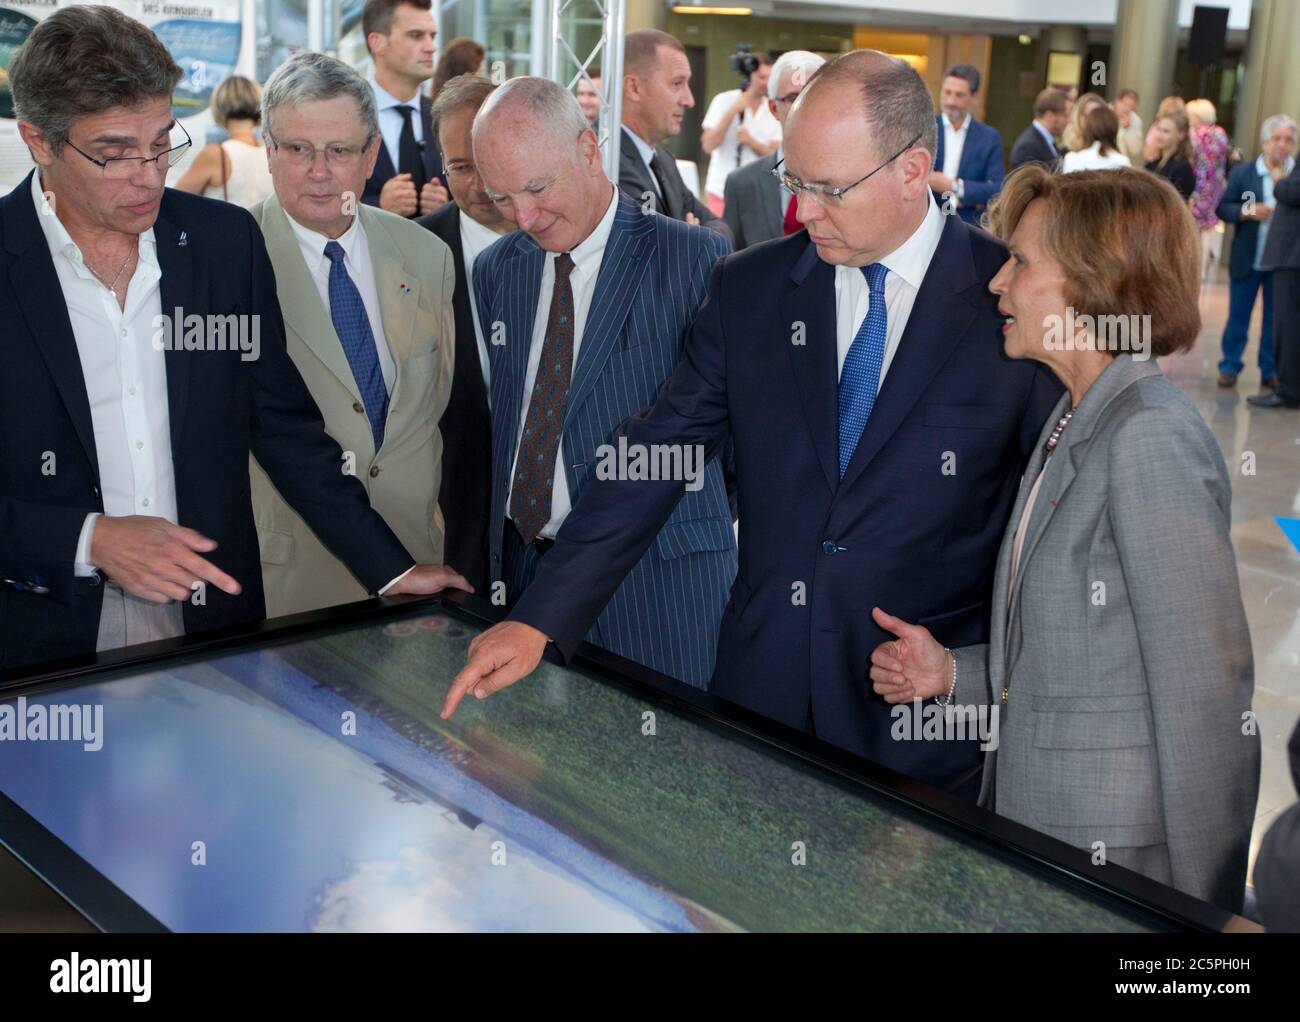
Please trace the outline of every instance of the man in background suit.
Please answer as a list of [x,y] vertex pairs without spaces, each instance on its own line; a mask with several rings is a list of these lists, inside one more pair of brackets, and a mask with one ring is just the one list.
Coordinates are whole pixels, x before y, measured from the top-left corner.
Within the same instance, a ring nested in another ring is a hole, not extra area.
[[433,107],[434,132],[442,152],[453,201],[418,222],[443,240],[452,252],[456,277],[453,305],[456,335],[456,360],[451,396],[440,423],[444,447],[440,501],[446,524],[445,560],[456,567],[480,593],[489,591],[487,534],[491,486],[491,424],[488,401],[489,361],[487,342],[473,302],[473,267],[477,256],[514,227],[497,208],[485,190],[473,158],[471,130],[475,114],[495,87],[485,76],[462,75],[447,81]]
[[[801,228],[795,216],[795,198],[776,178],[773,171],[784,158],[779,146],[773,155],[760,158],[729,174],[726,179],[723,218],[731,230],[736,252],[755,243],[797,232]],[[825,60],[809,51],[796,50],[785,53],[773,64],[768,81],[768,105],[783,130],[787,113],[810,77]]]
[[[806,231],[729,256],[718,264],[681,360],[653,407],[624,423],[627,444],[734,445],[741,528],[739,572],[722,623],[711,693],[973,801],[980,785],[978,744],[968,741],[896,742],[888,705],[870,691],[870,654],[887,636],[871,618],[872,606],[904,604],[949,646],[987,638],[994,566],[1021,472],[1061,388],[1042,368],[1006,359],[998,332],[1002,321],[987,285],[1006,259],[1006,249],[991,236],[939,211],[928,187],[936,128],[932,101],[921,77],[904,62],[875,51],[857,51],[832,59],[814,75],[788,116],[784,141],[789,179]],[[680,483],[592,480],[509,619],[478,638],[443,707],[448,716],[467,692],[488,696],[532,671],[544,653],[566,659],[631,566],[641,558],[681,499]]]
[[419,566],[367,501],[364,487],[338,470],[343,452],[325,432],[318,410],[287,353],[272,269],[256,222],[240,208],[164,188],[166,172],[189,144],[173,118],[171,96],[182,72],[153,32],[110,7],[78,5],[59,10],[34,28],[9,69],[20,133],[38,167],[0,202],[0,306],[7,311],[0,394],[0,669],[255,621],[265,615],[258,546],[250,498],[250,450],[296,508],[371,593],[425,593],[462,582],[441,567]]
[[619,188],[638,204],[689,224],[705,226],[732,241],[730,228],[689,191],[677,168],[675,159],[662,143],[680,132],[685,109],[695,106],[689,85],[691,71],[684,46],[674,37],[653,28],[631,32],[624,39],[624,71],[622,113],[622,135],[619,166]]
[[1263,312],[1258,357],[1262,394],[1276,389],[1277,379],[1274,339],[1274,273],[1260,264],[1269,231],[1269,223],[1276,206],[1273,187],[1294,168],[1293,153],[1297,144],[1297,125],[1290,117],[1280,114],[1265,119],[1260,130],[1261,152],[1255,161],[1241,161],[1231,171],[1215,214],[1224,222],[1236,225],[1231,251],[1228,319],[1221,339],[1223,358],[1219,365],[1219,386],[1233,387],[1243,366],[1242,355],[1246,346],[1257,295],[1263,291]]
[[[364,79],[340,61],[322,54],[302,53],[285,62],[268,80],[262,99],[274,195],[250,210],[261,228],[276,277],[286,329],[287,349],[324,418],[326,431],[345,451],[341,471],[357,476],[372,504],[415,558],[428,563],[443,563],[443,524],[438,509],[442,445],[439,430],[429,428],[449,401],[455,348],[450,298],[454,283],[451,255],[443,243],[408,221],[344,197],[355,194],[373,166],[379,149],[373,94]],[[365,600],[366,590],[285,499],[255,459],[250,469],[268,615],[275,617]],[[358,144],[344,157],[313,149],[342,141]]]
[[970,64],[957,64],[948,69],[943,80],[940,95],[941,114],[936,116],[937,147],[929,184],[943,202],[955,201],[957,214],[967,223],[977,224],[987,205],[999,193],[1004,176],[1002,141],[996,129],[975,119],[971,112],[980,84],[980,73]]
[[1033,120],[1017,139],[1012,148],[1010,160],[1012,170],[1027,163],[1040,163],[1051,169],[1056,169],[1060,160],[1060,154],[1055,141],[1068,123],[1068,99],[1059,89],[1050,86],[1039,93],[1033,106]]
[[670,486],[683,501],[674,515],[665,515],[589,620],[577,636],[699,688],[706,686],[713,669],[719,619],[735,572],[735,540],[721,466],[699,448],[616,452],[616,429],[625,418],[650,404],[681,355],[683,338],[704,296],[710,266],[726,251],[726,242],[707,231],[643,211],[614,187],[603,171],[597,142],[572,95],[554,82],[527,77],[510,80],[491,95],[476,116],[473,132],[475,160],[490,196],[519,229],[480,255],[473,271],[479,322],[501,332],[502,344],[490,344],[493,474],[490,545],[493,588],[513,601],[527,593],[539,563],[543,564],[574,501],[602,475],[636,474],[635,461],[668,455]]
[[1246,400],[1254,407],[1300,409],[1300,161],[1286,177],[1274,183],[1273,191],[1276,207],[1271,217],[1268,235],[1260,260],[1261,268],[1273,270],[1275,308],[1274,321],[1278,384],[1272,393],[1249,396]]
[[423,83],[433,77],[436,31],[431,0],[366,0],[362,15],[363,32],[375,69],[370,83],[376,98],[382,142],[374,169],[366,180],[362,201],[408,218],[433,212],[448,201],[441,157],[430,126],[431,100],[422,91]]

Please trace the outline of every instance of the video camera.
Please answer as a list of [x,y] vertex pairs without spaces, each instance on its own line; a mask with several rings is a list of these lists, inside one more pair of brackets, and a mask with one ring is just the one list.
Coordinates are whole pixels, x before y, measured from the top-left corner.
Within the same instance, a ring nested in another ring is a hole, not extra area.
[[752,53],[752,44],[738,43],[736,52],[730,58],[730,69],[741,77],[740,87],[742,91],[748,88],[751,76],[757,71],[760,65],[759,58]]

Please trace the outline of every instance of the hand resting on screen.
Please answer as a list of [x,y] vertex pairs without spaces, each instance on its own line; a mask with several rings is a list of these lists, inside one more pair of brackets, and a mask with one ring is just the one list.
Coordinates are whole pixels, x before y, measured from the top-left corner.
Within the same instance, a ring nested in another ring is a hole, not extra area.
[[447,719],[453,714],[464,697],[472,692],[476,698],[482,699],[518,681],[532,673],[539,664],[548,639],[544,633],[522,622],[506,621],[497,624],[475,638],[471,643],[467,663],[454,680],[444,702],[440,717]]

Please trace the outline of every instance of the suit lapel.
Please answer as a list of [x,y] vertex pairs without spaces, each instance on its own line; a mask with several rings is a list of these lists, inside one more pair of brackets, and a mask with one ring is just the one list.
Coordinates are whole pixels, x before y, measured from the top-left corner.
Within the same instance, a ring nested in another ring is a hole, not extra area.
[[974,269],[967,228],[958,217],[946,215],[940,240],[917,294],[910,316],[868,421],[841,484],[844,491],[861,475],[923,394],[932,379],[958,345],[977,314],[976,299],[986,297]]
[[443,170],[440,151],[432,130],[431,111],[432,103],[430,99],[422,94],[420,97],[419,106],[424,142],[421,157],[426,173],[426,181],[442,176]]
[[381,215],[363,205],[359,210],[375,279],[385,340],[397,366],[399,379],[404,363],[412,351],[415,320],[422,286],[420,273],[405,263],[403,254],[382,222]]
[[658,212],[668,215],[666,197],[660,195],[656,187],[649,169],[642,158],[629,132],[625,129],[620,129],[622,134],[620,157],[620,189],[630,186],[635,193],[628,196],[639,205],[647,192],[653,200],[655,208]]
[[[491,405],[494,437],[500,437],[503,443],[493,445],[506,459],[506,463],[498,465],[499,478],[509,480],[514,450],[521,426],[520,413],[534,322],[537,313],[541,279],[546,253],[521,231],[511,236],[512,251],[506,259],[502,275],[505,337],[504,351],[493,362],[490,376],[492,400]],[[490,338],[493,333],[492,323],[484,322],[480,325]]]
[[[1017,585],[1024,574],[1024,568],[1076,476],[1078,465],[1086,454],[1090,439],[1108,405],[1127,387],[1141,379],[1162,372],[1154,361],[1134,362],[1129,354],[1122,354],[1115,357],[1085,394],[1074,416],[1062,435],[1035,504],[1022,550]],[[1070,395],[1066,393],[1054,415],[1044,426],[1042,437],[1044,442],[1068,405]]]
[[656,161],[659,165],[659,175],[665,192],[664,201],[668,214],[672,219],[683,220],[685,212],[685,194],[687,190],[676,167],[675,159],[669,151],[662,146],[655,146]]
[[356,401],[362,400],[353,374],[326,307],[322,302],[290,223],[277,198],[273,195],[265,201],[262,228],[267,248],[275,271],[283,318],[287,328],[293,332],[315,356],[348,390]]
[[[160,212],[154,231],[161,277],[159,286],[162,312],[168,316],[191,313],[225,312],[230,310],[212,310],[195,294],[191,253],[188,236]],[[165,354],[171,442],[173,451],[183,450],[181,438],[187,408],[193,355],[177,343]],[[174,331],[181,330],[180,324],[173,324]]]
[[5,199],[6,249],[17,257],[9,267],[9,277],[27,326],[60,394],[74,428],[98,479],[98,466],[92,418],[77,345],[56,271],[30,195],[31,179],[30,174],[18,188],[23,190]]
[[638,206],[616,192],[618,207],[597,278],[586,322],[566,408],[565,429],[569,426],[578,410],[592,391],[608,358],[616,348],[622,327],[630,313],[637,290],[648,269],[654,246],[654,226],[650,217],[641,214]]
[[[819,259],[814,245],[806,240],[806,248],[790,273],[795,286],[780,301],[781,317],[778,326],[781,342],[789,351],[792,369],[815,450],[830,489],[833,493],[839,485],[838,465],[837,379],[838,375],[837,338],[835,311],[834,268]],[[796,322],[804,326],[804,344],[789,343]]]
[[759,203],[764,218],[763,223],[768,237],[782,237],[784,232],[784,217],[782,211],[782,201],[781,186],[770,172],[775,167],[777,158],[775,154],[762,160],[763,170],[758,179]]

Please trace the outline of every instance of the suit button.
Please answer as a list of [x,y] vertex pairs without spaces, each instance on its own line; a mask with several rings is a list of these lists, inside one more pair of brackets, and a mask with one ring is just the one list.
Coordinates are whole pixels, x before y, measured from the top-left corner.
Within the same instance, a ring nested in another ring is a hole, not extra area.
[[355,412],[361,414],[365,414],[365,410],[364,405],[358,401],[353,403],[353,408]]
[[372,478],[377,477],[380,473],[380,468],[378,465],[374,465],[369,469],[369,474]]
[[829,555],[836,553],[838,548],[837,544],[832,540],[828,539],[823,542],[822,546],[823,552]]

